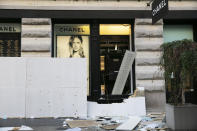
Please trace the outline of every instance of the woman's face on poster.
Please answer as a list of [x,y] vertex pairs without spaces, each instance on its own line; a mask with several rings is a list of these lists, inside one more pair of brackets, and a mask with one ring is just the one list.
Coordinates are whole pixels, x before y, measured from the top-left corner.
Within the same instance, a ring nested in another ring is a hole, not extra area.
[[72,45],[73,49],[73,51],[77,52],[78,51],[80,50],[82,44],[79,38],[74,38]]

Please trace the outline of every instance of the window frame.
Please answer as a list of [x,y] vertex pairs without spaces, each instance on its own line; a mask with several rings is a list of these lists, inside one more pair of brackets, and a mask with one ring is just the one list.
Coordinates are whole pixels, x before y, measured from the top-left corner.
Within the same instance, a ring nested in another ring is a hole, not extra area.
[[[196,43],[197,41],[197,19],[164,19],[163,22],[164,24],[169,25],[192,25],[193,27],[193,39]],[[186,98],[186,102],[188,103],[197,104],[197,88],[193,91],[195,92],[186,92],[185,96]],[[169,93],[167,90],[166,92],[166,101],[167,101],[169,97]]]
[[[20,50],[19,48],[20,55],[18,56],[11,56],[14,57],[21,57],[22,50],[21,47],[21,35],[22,29],[21,27],[21,32],[0,32],[0,34],[2,37],[3,35],[5,39],[5,37],[8,38],[12,38],[13,37],[18,39],[19,41],[19,46]],[[21,23],[21,19],[19,18],[17,19],[0,19],[0,23],[9,23],[7,24],[11,23],[9,24],[14,23],[22,25]],[[12,57],[10,56],[0,56],[1,57]]]

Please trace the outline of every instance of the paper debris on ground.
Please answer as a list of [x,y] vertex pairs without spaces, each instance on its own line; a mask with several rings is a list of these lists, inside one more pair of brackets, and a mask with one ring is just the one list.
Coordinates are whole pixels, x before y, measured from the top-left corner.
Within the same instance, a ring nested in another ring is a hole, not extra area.
[[98,126],[98,123],[94,120],[68,120],[66,121],[69,126],[69,127],[74,128],[79,127],[83,128],[81,127],[87,127]]
[[66,131],[82,131],[81,128],[73,128],[65,130]]
[[104,125],[100,127],[107,130],[113,130],[117,128],[117,127],[121,125],[119,124],[113,124],[109,125]]
[[129,120],[128,120],[120,125],[120,126],[117,127],[116,130],[133,130],[138,124],[141,120],[141,118],[137,116],[133,116],[129,117]]
[[18,129],[21,130],[32,130],[34,129],[28,126],[23,125]]
[[8,131],[13,130],[14,127],[0,127],[0,131]]
[[34,130],[32,128],[24,125],[20,126],[22,127],[0,127],[0,131],[12,131],[25,130],[25,131],[30,130]]
[[146,116],[142,117],[142,120],[141,121],[135,129],[135,130],[140,131],[145,131],[149,130],[151,131],[156,130],[161,131],[165,131],[167,128],[165,121],[165,113],[151,113]]

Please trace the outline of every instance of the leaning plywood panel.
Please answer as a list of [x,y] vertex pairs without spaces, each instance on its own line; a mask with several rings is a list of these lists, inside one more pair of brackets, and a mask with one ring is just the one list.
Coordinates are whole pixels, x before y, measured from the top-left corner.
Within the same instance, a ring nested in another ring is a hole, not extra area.
[[130,71],[131,71],[133,62],[135,58],[136,54],[137,53],[133,52],[127,50],[125,54],[120,67],[119,72],[114,85],[112,92],[113,95],[121,95],[124,89],[125,84]]
[[11,118],[16,117],[25,117],[25,89],[26,71],[25,73],[26,68],[25,63],[25,59],[18,58],[2,57],[0,59],[0,80],[1,78],[0,87],[0,104],[1,102],[0,111],[0,116],[5,118],[7,117]]
[[67,58],[62,59],[40,58],[32,58],[28,60],[27,67],[27,92],[26,117],[66,117],[71,116],[69,117],[82,116],[87,116],[87,78],[86,63],[86,59],[82,58],[73,58],[75,59]]

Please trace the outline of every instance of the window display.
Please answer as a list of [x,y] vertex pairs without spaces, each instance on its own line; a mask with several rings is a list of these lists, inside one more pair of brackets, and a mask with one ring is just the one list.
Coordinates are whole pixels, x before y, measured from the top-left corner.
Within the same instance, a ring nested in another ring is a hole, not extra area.
[[55,24],[55,30],[54,35],[55,33],[55,38],[54,38],[56,42],[55,50],[54,51],[56,55],[56,57],[63,58],[86,58],[87,60],[87,84],[88,82],[87,89],[87,93],[89,96],[89,42],[90,28],[88,24]]
[[20,57],[21,53],[20,44],[20,36],[21,28],[20,24],[14,23],[0,23],[0,56],[3,57]]

